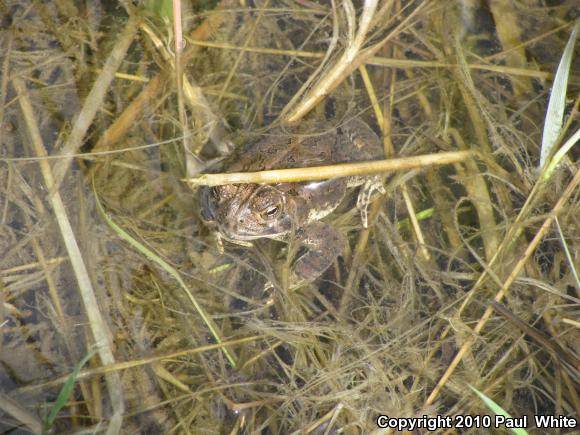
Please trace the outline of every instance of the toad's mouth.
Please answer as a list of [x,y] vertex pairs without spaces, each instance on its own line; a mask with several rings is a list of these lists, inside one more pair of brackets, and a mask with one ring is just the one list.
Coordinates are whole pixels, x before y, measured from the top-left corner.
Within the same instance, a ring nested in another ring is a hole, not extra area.
[[259,234],[250,232],[246,230],[242,230],[233,228],[224,227],[220,227],[219,230],[221,234],[225,239],[234,243],[239,242],[247,241],[251,241],[264,238],[268,238],[275,239],[284,234],[273,230],[260,232]]

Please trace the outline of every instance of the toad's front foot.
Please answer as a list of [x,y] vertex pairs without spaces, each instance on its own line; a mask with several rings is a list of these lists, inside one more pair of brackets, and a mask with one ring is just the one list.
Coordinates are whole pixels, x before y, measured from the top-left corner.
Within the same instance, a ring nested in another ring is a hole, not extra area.
[[380,176],[374,176],[365,181],[360,190],[357,200],[357,208],[360,213],[362,223],[364,228],[368,228],[368,208],[371,202],[371,197],[374,191],[378,191],[380,193],[384,195],[386,191],[383,185],[382,180]]

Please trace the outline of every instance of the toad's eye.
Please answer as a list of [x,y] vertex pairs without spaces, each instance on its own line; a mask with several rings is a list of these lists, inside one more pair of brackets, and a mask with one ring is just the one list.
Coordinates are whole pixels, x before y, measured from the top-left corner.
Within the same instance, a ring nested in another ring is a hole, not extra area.
[[265,219],[272,219],[278,216],[281,210],[279,206],[275,205],[276,206],[270,206],[263,211],[261,216]]

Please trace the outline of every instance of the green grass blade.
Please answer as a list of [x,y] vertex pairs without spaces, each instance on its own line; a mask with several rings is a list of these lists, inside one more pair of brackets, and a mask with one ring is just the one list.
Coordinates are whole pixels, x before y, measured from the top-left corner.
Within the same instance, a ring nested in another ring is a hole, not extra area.
[[173,9],[172,0],[149,0],[144,3],[144,8],[149,11],[155,16],[167,21],[167,22],[172,23],[173,17]]
[[[493,411],[497,415],[501,415],[507,418],[512,418],[512,416],[507,412],[499,405],[491,399],[485,395],[485,394],[474,387],[470,385],[469,386],[479,397],[486,405],[489,409]],[[528,435],[528,433],[525,429],[517,428],[510,428],[511,431],[518,435]]]
[[563,121],[567,86],[571,62],[574,55],[574,47],[580,28],[580,19],[576,21],[565,48],[557,70],[549,100],[545,121],[543,133],[540,160],[540,167],[542,168],[548,158],[552,153],[553,149],[557,142],[561,131]]
[[[216,326],[211,318],[207,314],[187,286],[181,277],[178,271],[152,251],[133,238],[127,233],[111,219],[102,206],[99,199],[93,180],[93,190],[95,194],[95,199],[97,207],[99,211],[109,226],[124,240],[148,258],[156,263],[174,278],[178,282],[192,304],[210,331],[212,335],[219,345],[223,342]],[[237,365],[236,359],[226,347],[221,347],[224,354],[234,369]]]
[[96,354],[96,350],[91,350],[86,356],[82,358],[80,362],[76,364],[72,372],[61,389],[53,406],[49,414],[45,418],[43,422],[44,428],[44,432],[48,432],[52,427],[57,416],[60,411],[69,399],[73,391],[76,380],[83,366]]
[[559,149],[551,160],[549,164],[544,173],[543,177],[544,181],[548,180],[551,176],[557,166],[570,149],[580,141],[580,129],[574,133],[574,135],[567,140],[563,146]]

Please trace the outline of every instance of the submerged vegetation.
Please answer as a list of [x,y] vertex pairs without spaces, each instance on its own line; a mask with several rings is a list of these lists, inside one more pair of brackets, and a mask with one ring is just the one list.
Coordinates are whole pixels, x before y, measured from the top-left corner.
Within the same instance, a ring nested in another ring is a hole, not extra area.
[[[534,414],[580,419],[579,358],[580,169],[578,163],[580,89],[577,0],[512,0],[436,2],[417,0],[320,1],[290,0],[181,2],[184,48],[175,56],[179,32],[172,25],[171,2],[104,2],[8,0],[0,4],[0,431],[144,433],[384,433],[376,424],[378,416],[407,417],[503,414],[516,418],[528,416],[528,431],[534,432]],[[184,180],[201,174],[208,164],[267,131],[270,126],[331,124],[337,126],[354,117],[363,119],[383,140],[385,156],[390,171],[382,174],[386,193],[375,193],[364,229],[352,195],[326,219],[345,236],[344,254],[316,281],[297,286],[288,281],[295,245],[259,239],[250,247],[217,240],[202,222],[197,193]],[[461,157],[438,166],[428,164],[445,152]],[[498,405],[491,411],[480,397]]]

